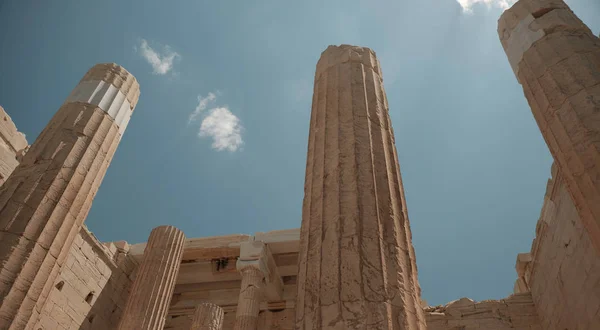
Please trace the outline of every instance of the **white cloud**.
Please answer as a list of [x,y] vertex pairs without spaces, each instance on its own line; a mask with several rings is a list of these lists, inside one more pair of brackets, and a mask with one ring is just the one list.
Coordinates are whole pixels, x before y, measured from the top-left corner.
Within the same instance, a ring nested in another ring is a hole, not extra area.
[[477,4],[485,4],[488,8],[495,7],[503,9],[507,9],[517,1],[515,0],[456,0],[461,6],[464,12],[469,13],[473,13],[473,6]]
[[169,46],[165,46],[162,54],[158,52],[149,46],[148,42],[144,39],[141,40],[140,48],[141,54],[152,67],[154,74],[164,75],[173,69],[174,61],[181,57],[178,53],[172,50]]
[[[212,148],[218,151],[229,150],[227,151],[234,152],[240,149],[243,144],[242,134],[243,128],[240,119],[231,112],[227,106],[222,106],[209,109],[208,114],[204,117],[200,124],[198,136],[202,138],[210,137],[213,141]],[[215,93],[208,93],[206,97],[198,96],[198,104],[195,109],[190,115],[188,120],[188,124],[195,122],[206,109],[217,100],[217,94],[220,95],[218,91]]]
[[198,104],[195,109],[190,115],[189,118],[188,123],[195,121],[198,116],[208,107],[208,104],[214,102],[216,99],[216,95],[210,91],[206,97],[202,97],[200,94],[198,97]]
[[210,110],[210,112],[208,116],[204,118],[201,124],[199,134],[200,137],[212,137],[213,141],[212,148],[219,151],[226,150],[233,152],[237,151],[242,146],[243,142],[241,134],[243,129],[239,118],[232,114],[227,107],[219,107]]

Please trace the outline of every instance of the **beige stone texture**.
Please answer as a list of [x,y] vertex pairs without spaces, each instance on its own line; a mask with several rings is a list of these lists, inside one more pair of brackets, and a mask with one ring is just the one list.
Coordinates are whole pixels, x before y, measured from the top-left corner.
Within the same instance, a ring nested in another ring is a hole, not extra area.
[[[296,293],[296,278],[298,262],[299,229],[292,229],[258,233],[253,236],[245,235],[233,235],[214,237],[193,238],[186,240],[182,263],[166,323],[165,329],[186,330],[190,328],[195,307],[199,304],[209,302],[220,306],[225,312],[223,329],[233,329],[242,285],[242,275],[236,266],[251,264],[260,267],[268,267],[268,272],[273,279],[279,273],[283,287],[279,300],[269,299],[269,282],[265,276],[263,295],[258,306],[258,329],[293,329],[293,319],[282,315],[293,316]],[[134,258],[144,244],[133,244],[130,249]],[[265,325],[265,320],[273,324],[272,328]],[[274,265],[269,265],[271,257]],[[260,262],[261,256],[265,262]],[[225,265],[220,262],[227,261]]]
[[514,295],[502,300],[492,300],[477,302],[467,298],[463,298],[449,303],[444,306],[429,307],[425,308],[425,312],[428,330],[539,330],[546,329],[541,327],[533,301],[530,293],[523,293]]
[[244,264],[239,270],[242,276],[241,287],[239,294],[234,330],[257,330],[259,313],[260,309],[260,304],[263,298],[265,283],[265,275],[258,264]]
[[28,144],[24,134],[18,131],[10,117],[0,105],[0,185],[3,184],[20,162],[19,158],[21,154],[27,148]]
[[259,314],[259,324],[258,329],[273,330],[295,330],[294,325],[295,312],[294,309],[283,309],[279,310],[265,311]]
[[160,226],[152,230],[141,262],[135,279],[118,329],[125,330],[135,329],[140,330],[163,330],[166,318],[174,290],[182,258],[185,236],[179,229],[171,226]]
[[97,65],[87,72],[85,76],[81,79],[80,83],[98,80],[110,83],[119,89],[124,94],[134,109],[139,99],[140,93],[139,85],[134,76],[130,74],[122,67],[113,63],[105,63]]
[[192,323],[191,330],[221,330],[223,325],[224,312],[222,308],[214,304],[204,303],[197,306],[195,311]]
[[121,317],[132,281],[133,270],[136,264],[126,253],[119,251],[112,253],[105,244],[101,244],[84,226],[75,240],[68,257],[56,280],[38,321],[32,329],[39,330],[70,329],[91,330],[98,330],[115,329]]
[[531,292],[543,329],[550,330],[579,329],[600,329],[600,257],[594,247],[589,233],[584,226],[566,186],[566,181],[561,170],[553,166],[553,177],[549,180],[540,217],[536,227],[536,237],[527,258],[521,258],[525,254],[520,254],[516,264],[520,285]]
[[590,30],[569,8],[562,0],[520,0],[502,15],[498,24],[498,32],[503,46],[516,73],[543,136],[558,166],[562,171],[565,182],[577,210],[595,248],[600,252],[600,41]]
[[328,47],[321,56],[316,71],[309,139],[299,256],[298,293],[296,307],[296,328],[301,330],[326,329],[425,329],[425,319],[420,303],[420,295],[415,258],[394,138],[379,63],[374,52],[367,48],[343,45]]
[[[65,102],[28,151],[19,165],[0,189],[0,259],[2,263],[0,273],[0,329],[24,329],[36,323],[61,268],[68,256],[72,245],[88,213],[94,198],[121,138],[118,125],[104,109],[92,103],[78,102]],[[131,115],[132,107],[127,115]]]

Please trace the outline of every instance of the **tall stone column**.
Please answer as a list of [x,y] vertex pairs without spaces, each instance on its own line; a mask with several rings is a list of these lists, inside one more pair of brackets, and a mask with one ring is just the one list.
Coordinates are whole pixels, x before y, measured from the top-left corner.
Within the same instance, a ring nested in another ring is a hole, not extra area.
[[122,67],[115,64],[99,64],[89,70],[30,148],[19,165],[0,189],[0,329],[23,329],[27,326],[31,327],[39,315],[59,271],[77,234],[89,211],[91,204],[109,165],[139,97],[139,86],[135,78]]
[[262,299],[264,291],[264,282],[265,274],[259,262],[238,262],[237,267],[242,277],[241,288],[238,300],[234,330],[257,330],[258,322],[258,318],[260,310],[260,303]]
[[332,329],[391,329],[414,330],[426,328],[424,314],[420,304],[420,291],[401,177],[380,67],[374,52],[367,48],[344,45],[327,47],[317,65],[310,127],[300,243],[298,286],[296,309],[296,330]]
[[185,236],[182,231],[172,226],[160,226],[153,229],[148,240],[141,263],[139,267],[118,328],[124,330],[134,329],[139,330],[163,330],[180,267],[185,240]]
[[600,251],[600,41],[590,30],[570,9],[562,0],[521,0],[516,3],[501,16],[498,25],[499,36],[512,68],[522,88],[543,136],[558,166],[564,175],[568,190],[583,222],[597,250]]
[[216,305],[209,303],[204,303],[197,306],[195,310],[192,323],[191,330],[221,330],[223,326],[224,312],[222,308]]

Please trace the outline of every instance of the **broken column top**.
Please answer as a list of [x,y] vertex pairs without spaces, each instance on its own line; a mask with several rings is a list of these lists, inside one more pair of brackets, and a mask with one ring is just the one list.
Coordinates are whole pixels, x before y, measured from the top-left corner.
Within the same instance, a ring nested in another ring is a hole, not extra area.
[[331,45],[324,51],[322,53],[317,65],[315,79],[318,80],[322,73],[326,72],[330,68],[336,65],[348,62],[352,62],[361,63],[365,66],[373,69],[378,74],[380,78],[382,77],[379,62],[374,51],[366,47],[363,47],[343,44],[339,46]]
[[558,34],[562,31],[568,31],[572,33],[576,31],[581,34],[586,34],[593,35],[587,26],[578,18],[573,13],[565,2],[561,0],[520,0],[502,14],[498,22],[498,33],[503,47],[507,55],[510,64],[518,80],[519,77],[519,66],[525,53],[535,44],[541,39],[550,34]]
[[[564,15],[565,11],[570,12],[568,5],[562,0],[520,0],[502,14],[498,21],[498,33],[505,48],[510,36],[521,23],[529,18],[527,25],[529,29],[533,31],[554,29],[560,26],[572,28],[583,28],[588,29],[583,23],[572,15]],[[535,19],[536,23],[532,23]]]
[[140,92],[139,84],[134,76],[123,67],[114,63],[100,63],[102,64],[97,64],[90,69],[88,71],[81,80],[79,84],[89,81],[103,81],[112,84],[122,92],[130,103],[131,109],[135,108],[139,98]]
[[96,106],[106,112],[115,122],[119,128],[119,132],[123,134],[128,124],[134,109],[138,101],[140,93],[139,85],[135,77],[122,67],[113,63],[105,63],[96,65],[89,70],[70,94],[65,103],[78,102],[86,103]]

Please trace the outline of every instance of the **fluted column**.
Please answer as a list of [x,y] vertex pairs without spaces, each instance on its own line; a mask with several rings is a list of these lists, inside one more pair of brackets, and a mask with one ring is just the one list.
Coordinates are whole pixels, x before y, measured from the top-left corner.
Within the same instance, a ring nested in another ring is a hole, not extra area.
[[160,226],[153,229],[148,240],[141,263],[139,267],[119,326],[120,330],[162,330],[164,326],[180,267],[185,239],[183,232],[173,226]]
[[34,323],[44,305],[50,290],[80,228],[88,214],[92,202],[109,165],[139,97],[139,86],[135,78],[123,68],[115,64],[99,64],[89,70],[27,152],[19,165],[0,189],[0,329],[24,329]]
[[257,262],[242,263],[238,262],[238,269],[242,277],[240,294],[239,294],[234,330],[257,330],[260,307],[260,303],[262,299],[264,291],[264,280],[265,276],[264,271],[260,269],[261,265]]
[[216,305],[208,303],[204,303],[197,306],[195,310],[192,323],[191,330],[222,330],[223,324],[224,312],[222,308]]
[[374,52],[367,48],[344,45],[328,47],[321,55],[316,71],[309,139],[300,243],[298,286],[296,309],[296,330],[335,329],[395,329],[410,330],[425,329],[425,319],[420,303],[420,290],[417,279],[417,272],[400,172],[379,63]]
[[498,32],[504,49],[526,97],[543,136],[558,166],[564,174],[568,189],[585,227],[588,231],[596,249],[600,252],[600,41],[590,30],[570,9],[562,0],[520,0],[502,15],[498,24]]

